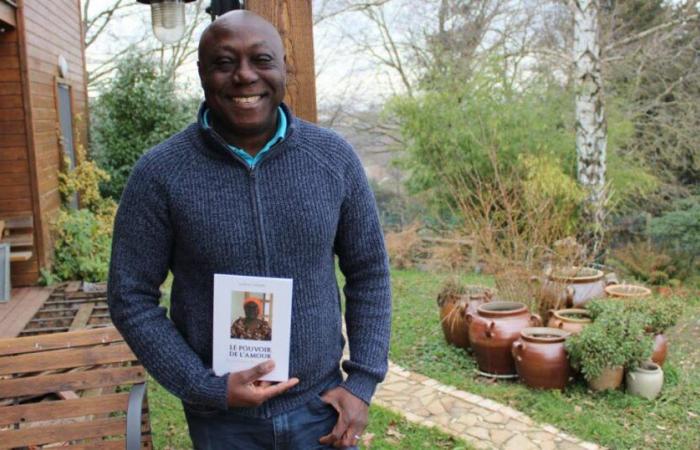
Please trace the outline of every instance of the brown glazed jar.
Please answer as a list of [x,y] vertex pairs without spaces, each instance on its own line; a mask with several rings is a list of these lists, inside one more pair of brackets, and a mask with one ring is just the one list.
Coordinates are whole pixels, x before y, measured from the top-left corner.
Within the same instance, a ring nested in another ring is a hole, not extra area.
[[559,311],[549,310],[550,317],[547,323],[547,327],[556,328],[566,331],[572,334],[577,334],[581,332],[585,326],[589,325],[592,321],[590,314],[586,309],[564,309]]
[[497,301],[478,306],[476,314],[467,313],[466,317],[469,324],[469,337],[480,371],[489,375],[516,375],[514,360],[511,351],[511,347],[514,341],[519,338],[521,330],[528,326],[541,326],[541,318],[535,314],[531,314],[524,303]]
[[520,338],[512,344],[512,354],[515,360],[515,366],[518,374],[524,384],[531,388],[544,389],[564,389],[572,376],[572,372],[564,346],[564,342],[570,333],[558,328],[538,327],[522,329]]
[[660,333],[654,335],[654,340],[653,349],[651,357],[652,361],[662,367],[664,363],[667,356],[668,348],[668,339],[664,334]]

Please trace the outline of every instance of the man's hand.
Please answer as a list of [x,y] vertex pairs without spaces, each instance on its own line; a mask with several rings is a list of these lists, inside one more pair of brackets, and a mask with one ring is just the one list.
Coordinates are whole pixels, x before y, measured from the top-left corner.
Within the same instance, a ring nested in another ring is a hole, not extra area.
[[292,378],[284,382],[273,384],[271,382],[259,381],[260,378],[273,370],[275,365],[271,360],[257,365],[250,369],[229,374],[227,385],[227,401],[229,407],[257,407],[265,401],[286,391],[297,384],[300,381],[296,378]]
[[368,421],[368,405],[363,401],[342,387],[339,386],[328,391],[321,397],[323,401],[333,406],[339,414],[338,420],[332,431],[327,435],[320,438],[319,443],[326,445],[331,445],[337,448],[350,447],[357,445],[359,437],[365,429]]

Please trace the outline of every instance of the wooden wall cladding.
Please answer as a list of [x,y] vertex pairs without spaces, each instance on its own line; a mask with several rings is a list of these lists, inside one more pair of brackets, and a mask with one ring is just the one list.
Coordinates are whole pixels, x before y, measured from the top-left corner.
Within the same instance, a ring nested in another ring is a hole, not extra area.
[[[26,119],[23,98],[19,32],[16,28],[0,34],[0,217],[11,217],[32,215],[33,211],[31,178],[30,173]],[[12,264],[12,284],[16,286],[34,284],[38,275],[38,262],[36,257],[28,261]]]
[[[50,223],[59,209],[58,174],[61,164],[61,153],[57,101],[57,81],[70,86],[75,145],[85,145],[87,136],[87,98],[82,26],[80,15],[80,0],[52,0],[49,8],[46,0],[18,0],[17,5],[17,28],[0,34],[0,217],[34,216],[34,255],[30,261],[12,264],[13,286],[36,284],[40,267],[49,266],[52,246],[50,231]],[[58,62],[59,56],[63,56],[69,65],[68,73],[59,79]]]

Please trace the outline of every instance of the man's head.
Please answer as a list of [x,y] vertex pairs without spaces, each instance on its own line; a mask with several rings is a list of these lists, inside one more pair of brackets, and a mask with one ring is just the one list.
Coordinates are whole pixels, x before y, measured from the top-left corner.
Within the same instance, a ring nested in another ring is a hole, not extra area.
[[244,305],[244,309],[245,315],[247,319],[254,319],[258,317],[258,304],[254,301],[247,301]]
[[249,11],[237,10],[223,15],[209,25],[200,38],[198,53],[198,65],[200,80],[215,128],[229,142],[237,139],[273,135],[277,125],[277,109],[285,94],[286,72],[284,48],[279,34],[274,26],[261,17]]

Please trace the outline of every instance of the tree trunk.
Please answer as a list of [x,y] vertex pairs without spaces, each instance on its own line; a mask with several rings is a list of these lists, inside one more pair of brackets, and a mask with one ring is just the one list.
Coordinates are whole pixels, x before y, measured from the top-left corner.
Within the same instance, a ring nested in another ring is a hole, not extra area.
[[600,64],[601,56],[599,41],[599,28],[598,24],[599,0],[571,0],[574,13],[574,56],[576,83],[576,130],[577,174],[578,180],[587,192],[584,219],[590,227],[589,239],[593,254],[598,254],[602,243],[605,217],[605,184],[607,129],[604,110],[603,83]]

